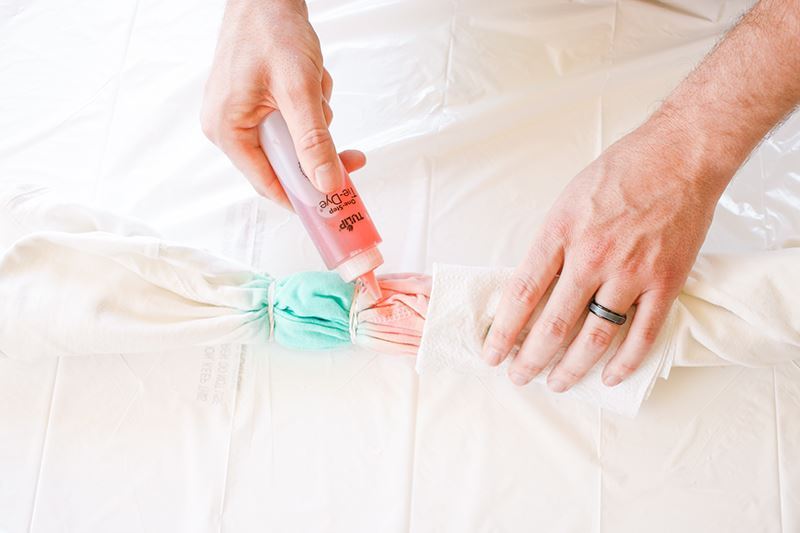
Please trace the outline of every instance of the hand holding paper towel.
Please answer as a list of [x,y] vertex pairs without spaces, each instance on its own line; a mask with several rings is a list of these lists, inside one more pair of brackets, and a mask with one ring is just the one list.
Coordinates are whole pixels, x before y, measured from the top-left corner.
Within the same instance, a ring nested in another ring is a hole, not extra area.
[[[699,259],[682,292],[674,304],[656,342],[639,368],[626,380],[614,387],[606,387],[601,380],[603,364],[613,356],[628,330],[630,322],[625,324],[600,363],[592,368],[587,375],[564,395],[585,400],[615,412],[630,416],[634,416],[659,377],[667,378],[672,366],[713,366],[722,365],[765,366],[800,359],[800,309],[792,304],[795,296],[800,293],[800,281],[794,274],[800,264],[800,247],[743,255],[705,255]],[[445,369],[478,376],[505,373],[509,360],[499,367],[489,367],[480,356],[483,340],[496,311],[503,285],[512,273],[512,269],[492,269],[436,264],[433,277],[434,283],[424,331],[416,362],[417,371],[421,374]],[[542,307],[543,302],[534,311],[512,352],[513,356]],[[545,384],[550,366],[533,380]],[[572,335],[581,327],[581,319]]]

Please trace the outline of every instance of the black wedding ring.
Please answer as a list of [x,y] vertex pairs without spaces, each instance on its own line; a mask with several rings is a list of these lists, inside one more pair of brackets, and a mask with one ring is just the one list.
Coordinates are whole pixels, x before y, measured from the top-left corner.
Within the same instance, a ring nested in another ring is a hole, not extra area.
[[617,325],[621,325],[625,323],[627,319],[627,315],[623,314],[619,314],[599,304],[593,299],[588,307],[589,311],[595,315],[603,319],[611,322]]

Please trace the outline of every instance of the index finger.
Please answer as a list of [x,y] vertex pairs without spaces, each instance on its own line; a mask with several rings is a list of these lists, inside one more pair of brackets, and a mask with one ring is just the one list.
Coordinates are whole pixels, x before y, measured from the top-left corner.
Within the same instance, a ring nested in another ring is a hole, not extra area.
[[277,101],[278,107],[285,120],[294,144],[299,161],[304,172],[319,191],[328,193],[340,188],[344,182],[344,173],[331,136],[325,114],[325,106],[320,82],[311,80],[302,80],[295,83],[285,91]]
[[563,262],[563,248],[554,238],[538,237],[534,242],[525,259],[518,267],[504,288],[497,312],[484,343],[482,356],[487,363],[493,366],[500,364],[507,356],[513,347],[517,337],[530,318],[532,312],[555,277]]

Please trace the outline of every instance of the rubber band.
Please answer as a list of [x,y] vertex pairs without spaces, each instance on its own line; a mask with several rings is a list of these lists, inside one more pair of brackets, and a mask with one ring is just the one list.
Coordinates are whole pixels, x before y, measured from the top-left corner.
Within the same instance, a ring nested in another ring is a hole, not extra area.
[[270,283],[268,289],[268,294],[267,298],[268,302],[268,318],[269,326],[268,341],[272,342],[275,327],[274,310],[274,300],[276,280],[273,279]]
[[357,320],[358,316],[357,305],[358,296],[361,287],[361,283],[356,283],[354,289],[351,306],[349,313],[349,330],[351,343],[356,344],[357,328]]

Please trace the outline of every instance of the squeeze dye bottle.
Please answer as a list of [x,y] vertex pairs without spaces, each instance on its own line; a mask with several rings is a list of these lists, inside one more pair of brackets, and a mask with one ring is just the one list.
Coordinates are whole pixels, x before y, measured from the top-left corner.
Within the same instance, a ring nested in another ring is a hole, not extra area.
[[336,271],[346,283],[359,278],[369,295],[376,300],[381,297],[381,292],[373,271],[384,262],[378,247],[381,239],[362,201],[344,168],[345,183],[342,189],[328,194],[320,192],[314,187],[301,168],[287,125],[278,111],[272,111],[260,125],[259,130],[261,146],[297,214],[328,269]]

